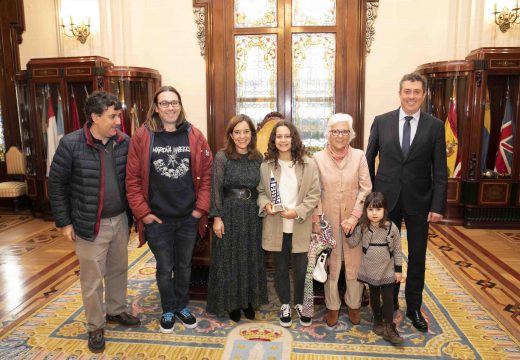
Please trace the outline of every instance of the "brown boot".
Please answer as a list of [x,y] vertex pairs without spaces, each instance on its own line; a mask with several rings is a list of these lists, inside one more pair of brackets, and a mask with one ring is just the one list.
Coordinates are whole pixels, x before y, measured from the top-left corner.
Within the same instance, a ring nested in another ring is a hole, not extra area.
[[384,328],[383,324],[382,315],[381,313],[378,314],[374,313],[373,325],[372,330],[376,335],[381,336],[382,336],[384,332]]
[[349,318],[350,322],[354,325],[358,325],[360,322],[360,309],[353,309],[349,307],[348,310]]
[[396,329],[396,327],[395,323],[386,323],[385,322],[384,327],[383,339],[391,343],[396,345],[401,344],[405,341],[404,340],[399,334]]
[[329,327],[332,327],[336,325],[338,321],[339,315],[339,310],[333,310],[327,309],[326,316],[326,322]]

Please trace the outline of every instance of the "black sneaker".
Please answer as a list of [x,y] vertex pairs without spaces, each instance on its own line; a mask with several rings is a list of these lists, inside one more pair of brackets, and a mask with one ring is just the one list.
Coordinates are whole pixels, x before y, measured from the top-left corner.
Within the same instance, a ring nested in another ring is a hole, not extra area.
[[160,332],[163,333],[173,333],[173,329],[175,321],[174,314],[171,312],[167,312],[162,315],[160,323]]
[[296,312],[300,320],[300,324],[303,326],[309,326],[312,324],[312,320],[310,317],[304,316],[303,315],[303,306],[300,304],[296,304],[295,307]]
[[97,329],[97,330],[90,332],[89,331],[88,346],[89,350],[94,353],[99,353],[104,351],[105,347],[104,330],[102,329]]
[[120,313],[122,314],[116,315],[108,315],[107,313],[106,318],[107,322],[112,323],[117,323],[124,326],[129,327],[137,327],[141,324],[139,318],[125,312]]
[[280,313],[280,320],[279,322],[282,327],[289,327],[292,325],[291,310],[290,305],[288,304],[284,304],[281,306]]
[[198,326],[196,318],[192,315],[191,311],[187,308],[187,307],[182,310],[178,312],[175,312],[175,316],[183,323],[186,328],[192,329]]

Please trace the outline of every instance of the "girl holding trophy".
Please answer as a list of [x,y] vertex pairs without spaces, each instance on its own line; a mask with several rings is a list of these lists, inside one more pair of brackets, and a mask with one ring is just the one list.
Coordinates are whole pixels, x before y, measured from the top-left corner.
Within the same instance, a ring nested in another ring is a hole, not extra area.
[[263,220],[262,245],[263,249],[271,252],[275,273],[275,288],[281,304],[280,315],[280,324],[286,328],[292,325],[291,295],[290,290],[289,264],[293,271],[293,301],[294,309],[302,325],[307,326],[311,325],[312,319],[302,315],[302,308],[304,292],[304,286],[307,264],[307,256],[312,230],[312,214],[317,205],[320,198],[320,186],[318,169],[313,159],[307,156],[298,131],[293,124],[282,119],[274,127],[270,135],[266,156],[260,168],[261,179],[258,188],[258,199],[259,213]]

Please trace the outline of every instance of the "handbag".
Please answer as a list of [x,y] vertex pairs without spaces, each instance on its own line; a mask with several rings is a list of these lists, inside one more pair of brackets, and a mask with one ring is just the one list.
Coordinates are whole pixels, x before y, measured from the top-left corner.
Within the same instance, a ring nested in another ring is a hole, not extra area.
[[319,282],[324,283],[326,282],[327,278],[326,261],[328,256],[330,252],[330,250],[325,250],[320,253],[313,272],[313,279]]

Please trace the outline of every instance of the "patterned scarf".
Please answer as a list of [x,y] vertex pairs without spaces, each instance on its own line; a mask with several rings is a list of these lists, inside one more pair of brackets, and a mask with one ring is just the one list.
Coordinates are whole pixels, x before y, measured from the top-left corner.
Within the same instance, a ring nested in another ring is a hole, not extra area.
[[347,154],[349,149],[349,145],[347,145],[343,151],[339,152],[339,153],[334,150],[330,144],[329,145],[328,143],[326,148],[329,153],[335,162],[336,162],[339,166],[341,162]]

